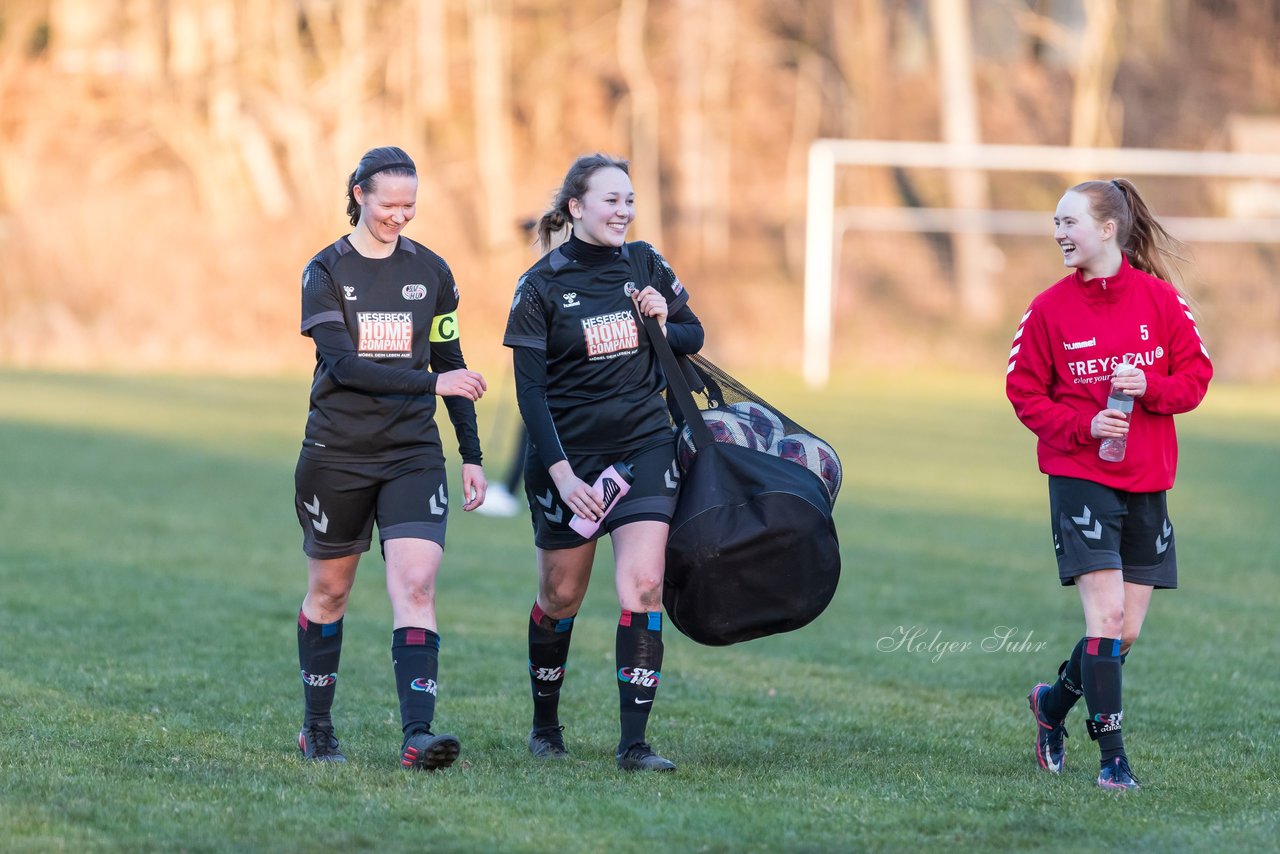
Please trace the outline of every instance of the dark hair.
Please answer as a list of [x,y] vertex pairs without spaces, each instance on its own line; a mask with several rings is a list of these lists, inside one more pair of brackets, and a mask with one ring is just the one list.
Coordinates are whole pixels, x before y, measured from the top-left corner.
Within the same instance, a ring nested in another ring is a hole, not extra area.
[[578,157],[568,171],[550,207],[538,220],[536,228],[539,244],[544,252],[550,248],[553,235],[566,227],[570,223],[569,200],[580,199],[586,193],[590,177],[601,169],[616,168],[629,175],[629,162],[600,153]]
[[1109,181],[1087,181],[1076,185],[1070,190],[1085,195],[1090,201],[1090,214],[1100,223],[1112,219],[1117,225],[1117,243],[1134,267],[1171,283],[1174,270],[1171,261],[1186,261],[1181,253],[1183,245],[1166,231],[1142,199],[1135,185],[1127,179],[1119,178]]
[[371,149],[364,154],[347,180],[347,213],[353,226],[357,224],[359,219],[359,206],[354,197],[354,188],[359,185],[364,195],[372,191],[374,175],[381,173],[417,177],[416,168],[413,161],[405,151],[398,147],[386,146]]

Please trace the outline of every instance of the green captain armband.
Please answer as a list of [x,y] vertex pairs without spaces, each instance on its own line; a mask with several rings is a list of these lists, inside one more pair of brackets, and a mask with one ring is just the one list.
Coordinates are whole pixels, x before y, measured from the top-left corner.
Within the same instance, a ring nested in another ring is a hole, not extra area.
[[429,342],[436,343],[454,341],[458,339],[459,333],[456,311],[433,317],[429,337]]

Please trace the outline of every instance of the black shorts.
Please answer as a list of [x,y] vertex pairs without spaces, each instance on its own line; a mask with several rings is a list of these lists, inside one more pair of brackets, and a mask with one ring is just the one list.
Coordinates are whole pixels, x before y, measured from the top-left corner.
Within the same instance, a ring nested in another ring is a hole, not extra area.
[[1050,475],[1049,492],[1053,538],[1061,585],[1071,586],[1077,576],[1102,569],[1122,569],[1125,582],[1165,589],[1177,588],[1177,569],[1173,527],[1168,518],[1165,492],[1138,493],[1121,491],[1088,480]]
[[447,479],[442,457],[424,456],[389,463],[339,462],[300,456],[295,473],[295,507],[304,535],[303,553],[312,558],[329,559],[362,553],[369,550],[373,525],[376,519],[381,543],[398,537],[430,540],[444,546],[448,509]]
[[[591,484],[607,466],[624,461],[634,468],[635,479],[628,492],[608,514],[591,540],[626,523],[649,520],[669,523],[674,512],[680,475],[674,454],[675,445],[672,439],[620,458],[617,454],[572,455],[569,460],[576,476]],[[525,491],[530,510],[536,547],[546,550],[570,548],[589,542],[568,526],[573,514],[562,501],[549,474],[535,453],[528,453],[525,475]]]

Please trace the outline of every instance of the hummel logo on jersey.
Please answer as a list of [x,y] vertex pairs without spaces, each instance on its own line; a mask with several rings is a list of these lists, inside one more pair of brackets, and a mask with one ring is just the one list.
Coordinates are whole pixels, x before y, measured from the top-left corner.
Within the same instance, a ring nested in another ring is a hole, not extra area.
[[354,301],[358,298],[355,293],[355,288],[352,286],[343,286],[344,298],[349,301]]
[[402,289],[402,295],[404,299],[412,301],[425,299],[428,292],[424,284],[406,284]]
[[562,294],[562,298],[564,301],[564,307],[566,308],[579,306],[582,304],[577,300],[577,296],[576,292],[567,292]]
[[1064,348],[1069,351],[1096,346],[1096,337],[1086,340],[1075,342],[1063,342]]

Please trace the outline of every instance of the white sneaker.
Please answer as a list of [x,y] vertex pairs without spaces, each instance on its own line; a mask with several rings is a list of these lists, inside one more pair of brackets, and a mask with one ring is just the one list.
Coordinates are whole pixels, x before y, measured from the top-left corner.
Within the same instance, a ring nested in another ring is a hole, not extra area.
[[518,515],[523,508],[523,504],[502,485],[490,485],[487,491],[484,503],[476,508],[474,512],[487,516],[500,517],[512,517]]

